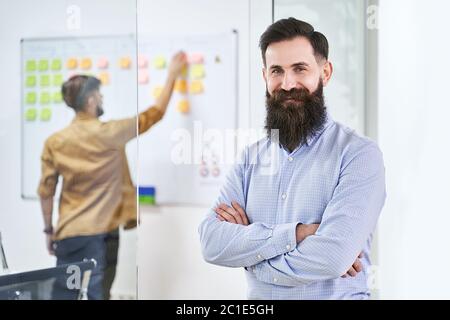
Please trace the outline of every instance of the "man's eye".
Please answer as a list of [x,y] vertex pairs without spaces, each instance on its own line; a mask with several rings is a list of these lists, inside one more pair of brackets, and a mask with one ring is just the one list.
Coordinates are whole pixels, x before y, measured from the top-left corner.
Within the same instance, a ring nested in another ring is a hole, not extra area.
[[272,70],[272,74],[276,75],[281,73],[281,71],[277,69],[273,69],[275,70]]
[[306,69],[298,67],[293,70],[296,72],[301,72],[305,70]]

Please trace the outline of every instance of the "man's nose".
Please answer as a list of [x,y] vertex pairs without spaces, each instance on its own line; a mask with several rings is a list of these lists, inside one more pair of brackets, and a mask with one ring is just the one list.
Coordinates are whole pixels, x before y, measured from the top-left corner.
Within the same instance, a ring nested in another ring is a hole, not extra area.
[[281,88],[286,91],[290,91],[291,89],[296,88],[297,84],[295,77],[294,77],[288,72],[286,72],[284,76]]

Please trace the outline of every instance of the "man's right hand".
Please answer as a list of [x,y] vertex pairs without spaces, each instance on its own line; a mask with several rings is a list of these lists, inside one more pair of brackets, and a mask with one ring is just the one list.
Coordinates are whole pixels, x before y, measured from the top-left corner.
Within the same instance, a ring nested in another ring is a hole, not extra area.
[[179,51],[173,56],[169,66],[169,74],[175,77],[178,77],[181,73],[183,69],[183,68],[187,67],[187,57],[185,52],[181,51]]
[[46,234],[46,244],[48,252],[51,255],[55,255],[54,246],[53,235],[51,234]]

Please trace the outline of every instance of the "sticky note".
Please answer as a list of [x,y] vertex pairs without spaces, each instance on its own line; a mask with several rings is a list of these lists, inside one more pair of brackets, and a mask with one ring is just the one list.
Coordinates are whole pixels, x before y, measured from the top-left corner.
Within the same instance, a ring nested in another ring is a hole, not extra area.
[[160,86],[156,86],[152,91],[152,95],[154,99],[157,99],[161,94],[163,89],[164,88]]
[[123,69],[129,69],[131,66],[131,58],[127,57],[121,57],[119,61],[119,67]]
[[63,81],[63,75],[61,74],[55,74],[53,77],[53,86],[58,86],[58,87],[62,85]]
[[203,64],[204,62],[204,58],[203,54],[199,53],[190,53],[187,58],[187,62],[190,64]]
[[26,95],[26,96],[25,100],[27,104],[35,104],[37,99],[37,97],[36,92],[28,92]]
[[53,71],[57,71],[61,70],[62,66],[62,61],[59,59],[53,59],[51,64],[51,68]]
[[42,87],[46,87],[50,85],[50,76],[48,75],[41,75],[40,78],[40,86]]
[[178,102],[177,109],[180,113],[188,113],[190,110],[190,105],[188,100],[182,100]]
[[31,108],[27,110],[26,109],[25,115],[25,119],[28,121],[35,121],[37,116],[37,112],[36,108]]
[[143,69],[143,68],[147,68],[148,66],[148,59],[143,55],[139,55],[138,58],[138,68]]
[[142,85],[147,84],[149,81],[149,75],[147,70],[139,70],[138,73],[138,83]]
[[80,65],[81,69],[85,70],[89,70],[92,66],[92,60],[89,58],[83,58],[81,61]]
[[41,111],[40,116],[40,120],[43,121],[49,121],[51,118],[52,112],[50,108],[43,108]]
[[109,63],[108,59],[104,57],[100,57],[97,62],[97,67],[100,69],[107,69],[109,65]]
[[193,94],[198,94],[203,93],[204,89],[202,81],[198,80],[195,80],[191,82],[189,88],[189,92]]
[[108,85],[110,83],[110,79],[109,74],[108,72],[101,72],[98,76],[98,77],[100,80],[102,85]]
[[27,72],[31,72],[36,71],[36,61],[34,60],[28,60],[27,59],[25,68]]
[[164,69],[166,66],[166,61],[165,57],[161,56],[158,56],[154,58],[153,62],[154,68],[159,69]]
[[53,95],[53,103],[61,103],[63,101],[62,96],[62,94],[59,90],[58,92],[54,92]]
[[39,71],[47,71],[49,66],[48,65],[48,60],[45,60],[43,59],[39,61],[38,67]]
[[187,93],[187,81],[184,79],[177,79],[174,86],[174,91],[177,92],[184,94]]
[[204,77],[205,76],[205,72],[204,65],[200,64],[196,64],[191,66],[191,78],[196,79],[200,79]]
[[184,66],[181,71],[181,77],[186,78],[188,74],[188,70],[187,66]]
[[36,76],[32,75],[28,76],[27,75],[25,83],[27,87],[34,87],[36,84]]
[[50,93],[48,92],[42,92],[40,96],[40,103],[43,104],[49,104],[50,102]]
[[72,70],[77,68],[78,64],[78,63],[77,59],[73,58],[69,58],[66,63],[66,65],[67,69],[68,69]]

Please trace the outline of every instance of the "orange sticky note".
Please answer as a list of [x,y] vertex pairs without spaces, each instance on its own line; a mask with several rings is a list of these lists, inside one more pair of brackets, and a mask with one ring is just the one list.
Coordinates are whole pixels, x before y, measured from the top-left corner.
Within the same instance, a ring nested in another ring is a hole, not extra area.
[[138,83],[142,85],[147,84],[149,81],[149,75],[147,70],[139,70],[138,73]]
[[160,86],[156,86],[152,91],[152,95],[154,99],[157,99],[161,94],[163,89],[164,88]]
[[148,66],[148,61],[147,57],[146,57],[143,55],[139,55],[138,58],[138,68],[143,69],[143,68],[147,68]]
[[98,59],[97,63],[97,67],[100,69],[107,69],[109,65],[109,61],[104,57],[102,57]]
[[92,60],[89,58],[83,58],[80,65],[81,69],[85,70],[89,70],[92,66]]
[[127,57],[121,57],[119,61],[119,64],[120,68],[125,69],[129,69],[131,66],[131,58]]
[[177,109],[180,113],[188,113],[190,110],[190,105],[188,100],[182,100],[178,102]]
[[177,92],[184,94],[187,93],[187,81],[184,79],[179,79],[175,82],[174,91]]
[[72,70],[77,68],[78,64],[77,59],[73,58],[69,58],[66,63],[66,65],[67,69],[71,69]]
[[203,64],[204,62],[204,58],[203,54],[199,53],[192,53],[188,55],[187,60],[189,64]]
[[102,85],[108,85],[110,83],[110,79],[109,74],[108,72],[101,72],[98,76],[98,77],[100,80]]
[[198,94],[203,93],[204,89],[203,84],[201,80],[195,80],[191,82],[189,88],[189,92],[192,94]]

